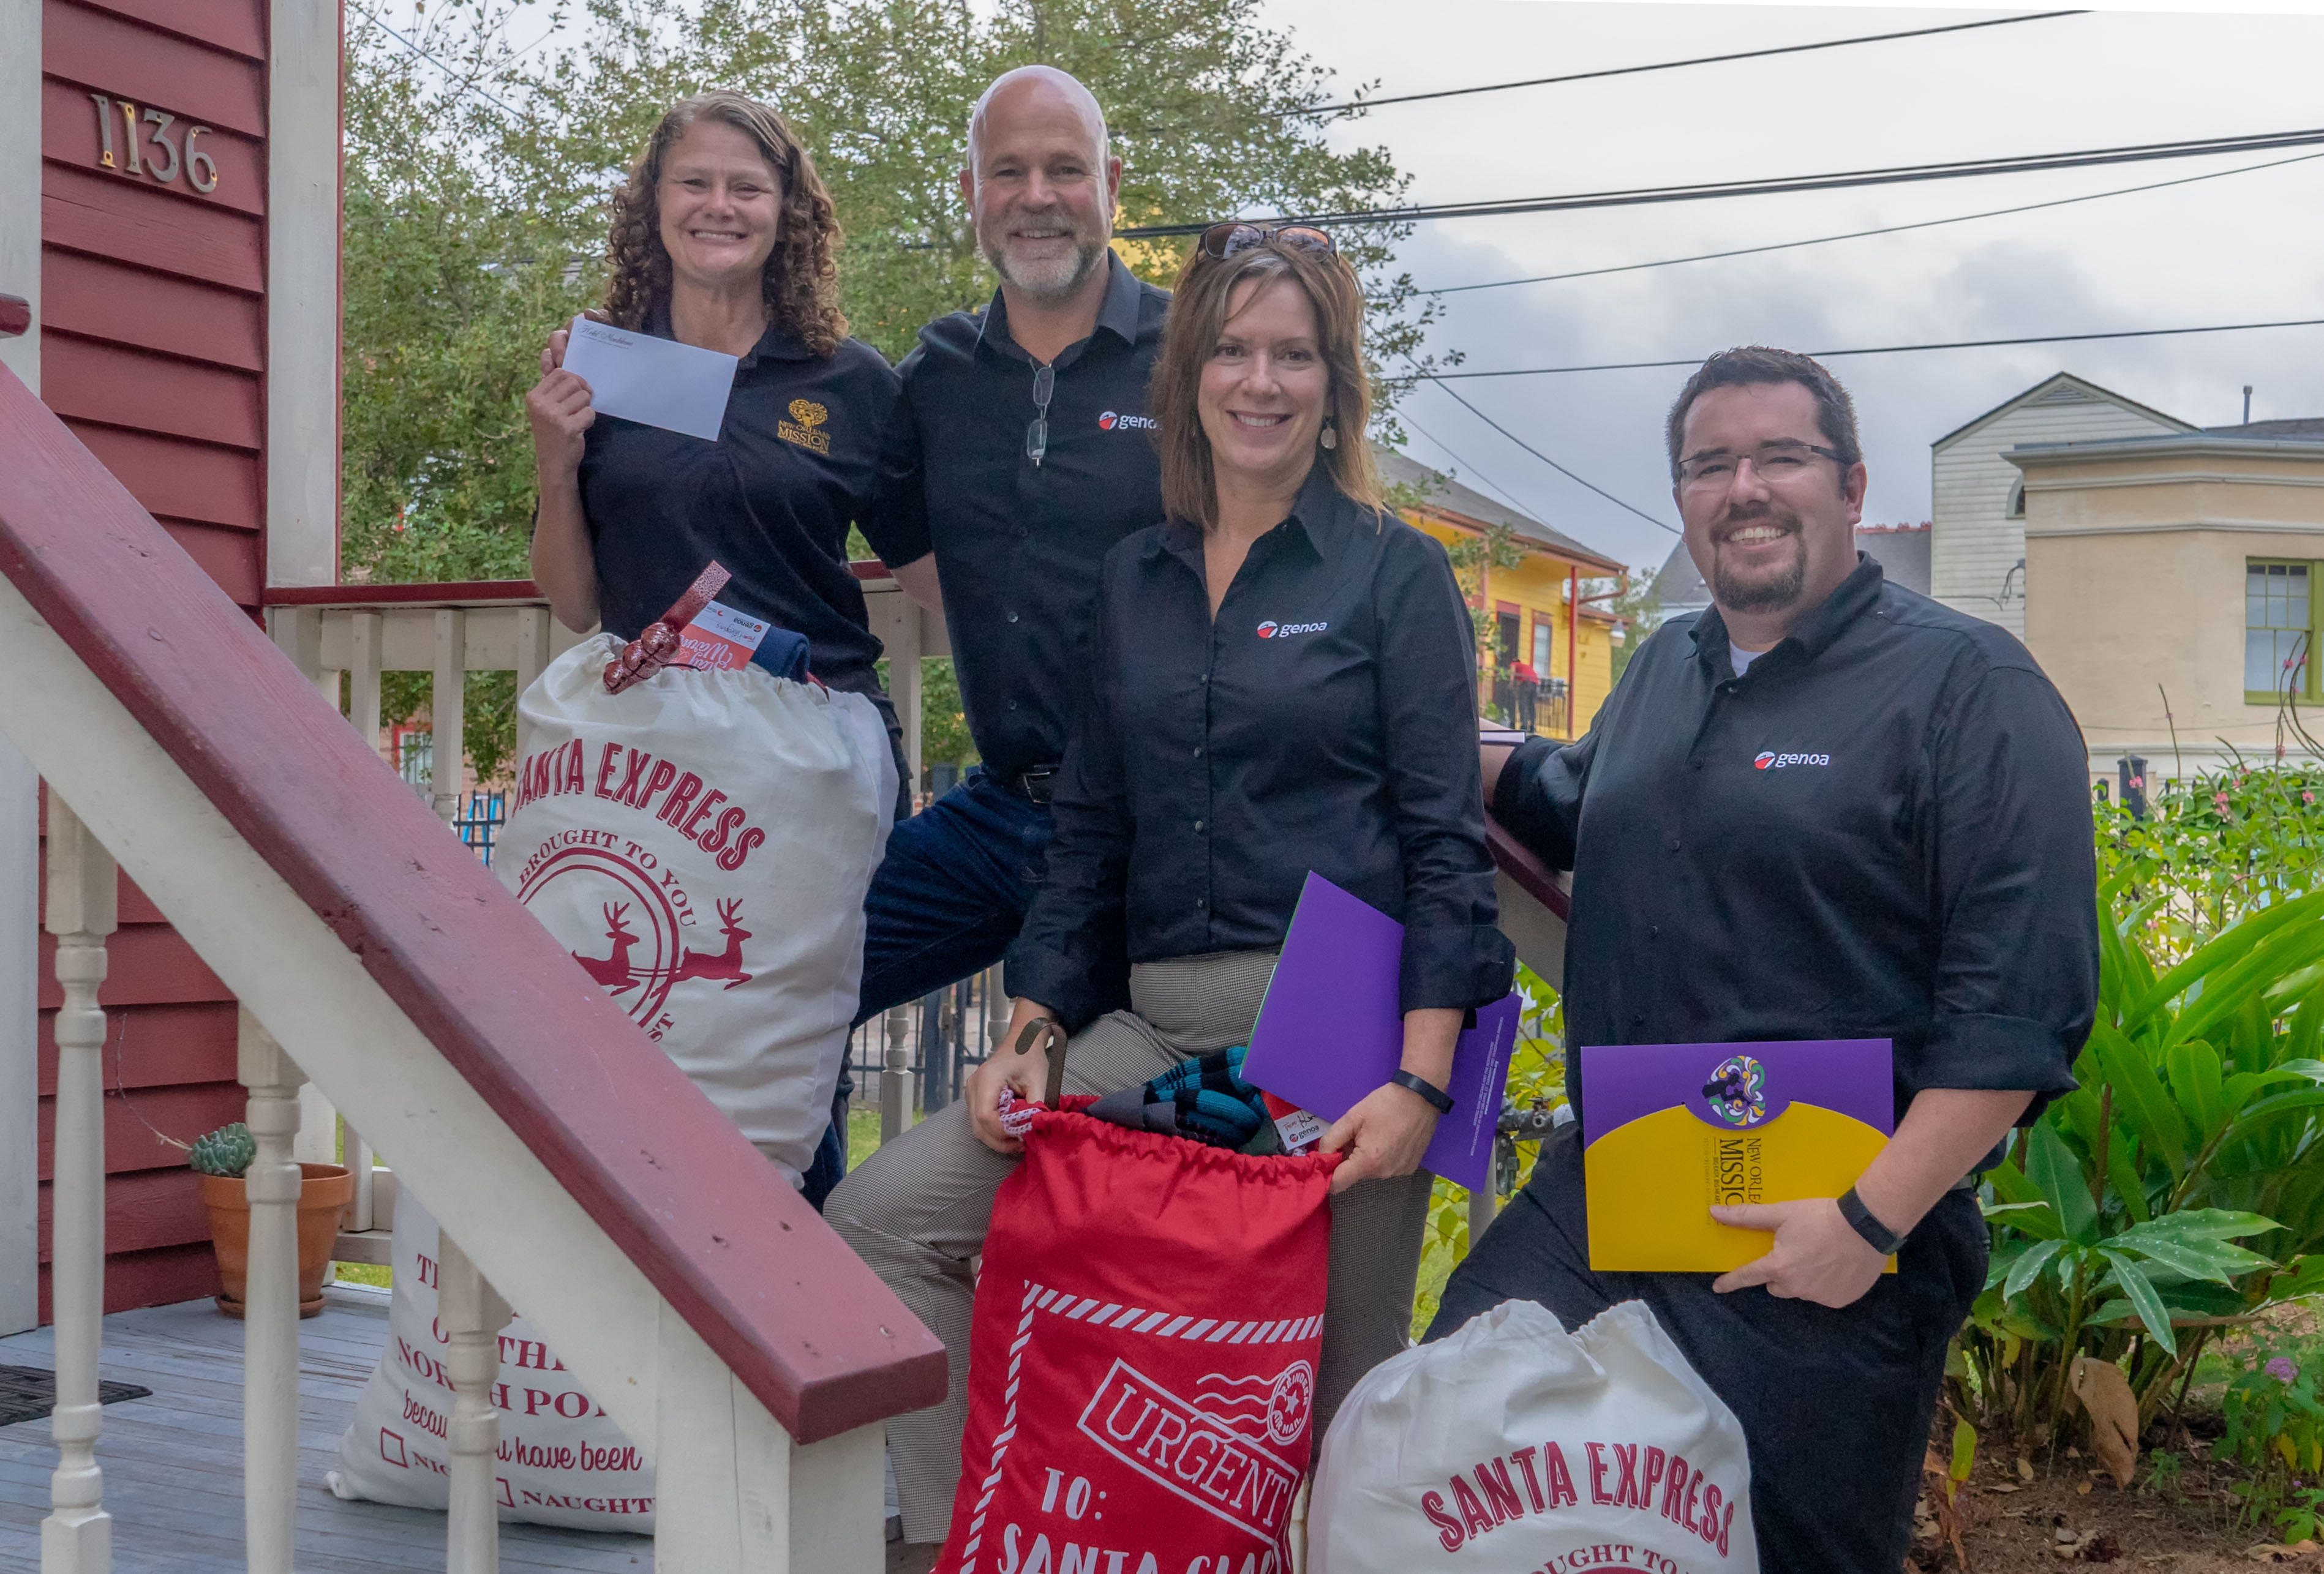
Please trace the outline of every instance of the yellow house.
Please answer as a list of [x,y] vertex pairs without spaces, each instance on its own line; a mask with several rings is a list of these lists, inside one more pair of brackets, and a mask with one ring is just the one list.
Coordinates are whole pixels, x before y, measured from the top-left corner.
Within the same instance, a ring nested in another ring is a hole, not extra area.
[[[1452,548],[1481,538],[1491,526],[1508,527],[1524,557],[1515,568],[1477,567],[1461,575],[1472,608],[1486,612],[1489,621],[1480,650],[1480,711],[1549,737],[1573,738],[1585,732],[1612,687],[1613,648],[1627,637],[1626,621],[1606,609],[1611,594],[1596,594],[1587,581],[1626,575],[1624,565],[1390,449],[1375,447],[1382,479],[1397,491],[1405,520]],[[1538,692],[1528,717],[1517,679],[1521,662],[1538,678]]]
[[2310,649],[2324,603],[2316,588],[2324,579],[2324,420],[2285,420],[2233,428],[2078,442],[2019,444],[2004,456],[2023,474],[2026,644],[2073,710],[2087,740],[2093,779],[2116,779],[2120,758],[2143,757],[2148,778],[2164,778],[2309,752],[2324,702]]

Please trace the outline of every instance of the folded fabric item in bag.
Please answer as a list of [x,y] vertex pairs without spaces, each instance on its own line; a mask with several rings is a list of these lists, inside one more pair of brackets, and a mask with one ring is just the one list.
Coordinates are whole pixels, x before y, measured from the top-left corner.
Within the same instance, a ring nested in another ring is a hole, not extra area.
[[[1180,1137],[1213,1146],[1251,1153],[1254,1140],[1274,1136],[1274,1127],[1266,1110],[1260,1091],[1241,1078],[1247,1047],[1240,1045],[1187,1060],[1142,1084],[1101,1098],[1085,1110],[1091,1117],[1129,1128]],[[1280,1144],[1269,1143],[1264,1151],[1276,1151]]]

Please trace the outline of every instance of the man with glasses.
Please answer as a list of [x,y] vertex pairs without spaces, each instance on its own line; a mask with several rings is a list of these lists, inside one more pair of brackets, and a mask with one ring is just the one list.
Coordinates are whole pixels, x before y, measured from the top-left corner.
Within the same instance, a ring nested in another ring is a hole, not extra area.
[[1578,1122],[1545,1141],[1531,1181],[1451,1277],[1432,1339],[1512,1296],[1539,1301],[1572,1326],[1618,1301],[1641,1298],[1742,1422],[1751,1450],[1753,1514],[1763,1566],[1786,1572],[1895,1570],[1904,1552],[1947,1346],[1985,1283],[1986,1231],[1970,1183],[2012,1131],[2075,1084],[2070,1069],[2092,1026],[2098,971],[2094,861],[2085,750],[2073,717],[2023,647],[2006,632],[1894,585],[1852,544],[1868,483],[1849,397],[1817,362],[1755,346],[1713,355],[1685,385],[1669,416],[1666,438],[1685,541],[1714,598],[1711,610],[1665,624],[1639,650],[1585,739],[1563,748],[1541,740],[1485,750],[1486,795],[1499,820],[1553,866],[1575,871],[1565,972],[1569,1095],[1582,1108],[1581,1045],[1871,1038],[1894,1044],[1895,1137],[1843,1197],[1711,1210],[1722,1223],[1771,1232],[1767,1255],[1722,1276],[1590,1270]]

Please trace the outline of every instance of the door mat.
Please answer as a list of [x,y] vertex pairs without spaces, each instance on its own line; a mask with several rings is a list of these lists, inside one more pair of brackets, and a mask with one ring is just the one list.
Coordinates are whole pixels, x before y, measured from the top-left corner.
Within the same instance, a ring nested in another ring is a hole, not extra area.
[[[48,1369],[0,1364],[0,1427],[48,1417],[55,1403],[55,1374]],[[108,1404],[151,1395],[152,1390],[135,1385],[101,1380],[98,1385],[100,1404]]]

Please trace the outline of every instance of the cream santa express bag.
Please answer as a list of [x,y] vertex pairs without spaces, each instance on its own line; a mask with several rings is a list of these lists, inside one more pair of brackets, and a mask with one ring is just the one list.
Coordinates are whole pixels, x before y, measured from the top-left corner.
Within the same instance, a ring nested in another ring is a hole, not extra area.
[[623,647],[602,633],[564,653],[519,699],[519,786],[493,861],[504,884],[796,1187],[825,1129],[858,996],[864,931],[863,901],[893,816],[897,776],[882,719],[868,698],[776,677],[756,665],[718,671],[669,666],[608,694],[604,675]]
[[1553,1314],[1532,1302],[1510,1301],[1478,1316],[1447,1339],[1401,1352],[1364,1376],[1338,1412],[1323,1445],[1308,1518],[1311,1574],[1407,1574],[1416,1569],[1475,1570],[1481,1574],[1756,1574],[1758,1565],[1750,1513],[1748,1459],[1739,1422],[1683,1357],[1643,1302],[1620,1302],[1570,1335]]
[[[498,1373],[488,1398],[501,1413],[493,1476],[500,1518],[585,1530],[653,1533],[656,1480],[652,1468],[520,1312],[498,1334]],[[393,1226],[392,1281],[387,1347],[356,1403],[353,1422],[339,1441],[339,1467],[326,1475],[326,1485],[337,1496],[443,1511],[448,1506],[450,1455],[448,1431],[455,1395],[448,1369],[450,1343],[438,1316],[439,1230],[407,1188],[397,1198]]]

